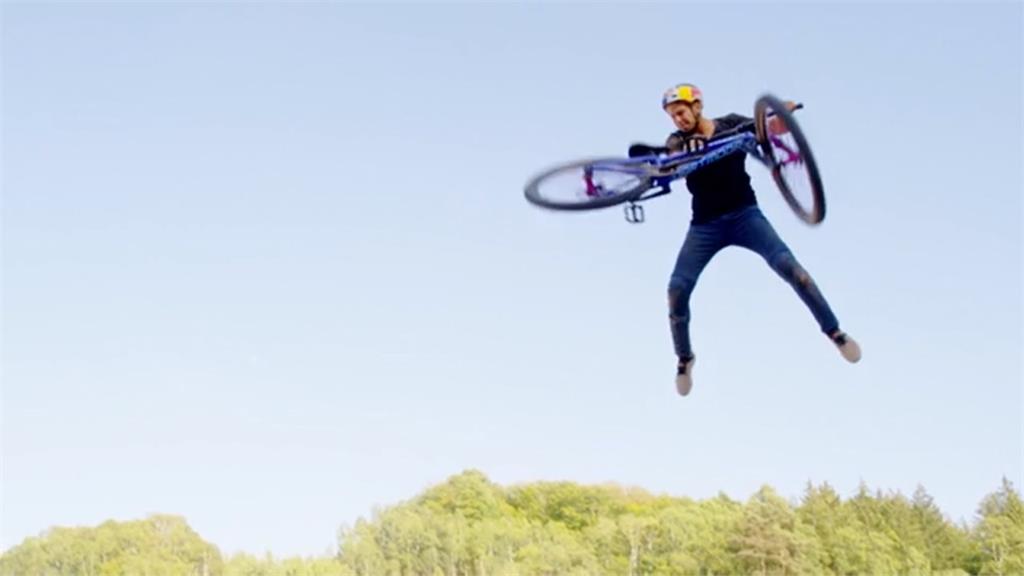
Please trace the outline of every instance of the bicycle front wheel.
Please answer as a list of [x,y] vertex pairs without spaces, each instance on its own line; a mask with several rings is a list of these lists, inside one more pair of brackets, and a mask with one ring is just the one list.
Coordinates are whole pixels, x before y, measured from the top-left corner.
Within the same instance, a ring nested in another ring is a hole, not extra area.
[[772,95],[764,95],[755,103],[755,124],[758,144],[769,164],[774,181],[788,204],[798,217],[809,224],[818,224],[825,218],[825,200],[820,173],[806,138],[786,104]]

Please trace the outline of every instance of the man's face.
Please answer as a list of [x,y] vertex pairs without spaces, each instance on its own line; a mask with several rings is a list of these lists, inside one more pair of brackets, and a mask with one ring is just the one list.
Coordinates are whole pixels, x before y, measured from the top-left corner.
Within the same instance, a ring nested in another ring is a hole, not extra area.
[[666,107],[666,111],[679,131],[690,132],[696,129],[699,120],[701,116],[702,106],[702,102],[699,100],[691,103],[680,101],[672,102]]

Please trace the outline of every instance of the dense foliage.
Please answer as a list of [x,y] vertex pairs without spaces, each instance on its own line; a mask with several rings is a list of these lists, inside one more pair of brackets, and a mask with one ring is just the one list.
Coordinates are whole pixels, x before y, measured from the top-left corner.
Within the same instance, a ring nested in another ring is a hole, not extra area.
[[336,557],[279,559],[242,554],[225,558],[176,516],[154,516],[138,522],[108,522],[94,528],[55,528],[6,552],[0,559],[0,574],[12,576],[76,575],[213,576],[383,576],[725,574],[943,574],[1024,574],[1024,502],[1008,480],[981,502],[973,525],[956,525],[945,517],[922,487],[909,497],[896,493],[872,493],[864,486],[851,498],[843,499],[828,485],[809,485],[799,502],[789,502],[765,486],[743,503],[722,495],[704,501],[658,495],[612,485],[584,486],[569,482],[544,482],[508,487],[497,486],[477,471],[466,471],[406,502],[381,510],[341,531]]

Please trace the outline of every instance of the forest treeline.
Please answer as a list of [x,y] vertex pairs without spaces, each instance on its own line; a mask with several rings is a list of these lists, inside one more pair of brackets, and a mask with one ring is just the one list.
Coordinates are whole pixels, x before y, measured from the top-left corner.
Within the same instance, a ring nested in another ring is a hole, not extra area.
[[699,501],[613,485],[588,486],[569,482],[544,482],[502,487],[477,471],[470,470],[452,477],[409,500],[374,512],[339,531],[337,555],[285,558],[239,554],[226,556],[190,528],[184,518],[164,514],[127,522],[109,521],[94,527],[55,527],[8,550],[0,558],[0,575],[9,576],[437,576],[810,574],[833,575],[1024,575],[1024,504],[1017,489],[1007,480],[982,500],[971,522],[954,523],[945,516],[922,487],[909,496],[860,488],[852,497],[842,498],[829,484],[808,485],[799,500],[788,501],[767,485],[742,502],[723,495]]

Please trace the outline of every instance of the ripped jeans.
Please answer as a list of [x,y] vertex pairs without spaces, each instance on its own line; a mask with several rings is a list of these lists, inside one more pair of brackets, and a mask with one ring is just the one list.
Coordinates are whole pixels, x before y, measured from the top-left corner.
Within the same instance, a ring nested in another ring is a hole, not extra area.
[[824,333],[828,335],[838,329],[838,321],[807,271],[801,266],[756,205],[724,215],[704,224],[691,224],[673,270],[669,285],[670,324],[676,354],[681,360],[693,357],[688,327],[691,318],[689,300],[701,272],[716,253],[727,246],[736,245],[752,250],[762,256],[773,270],[794,288],[799,297],[808,307]]

